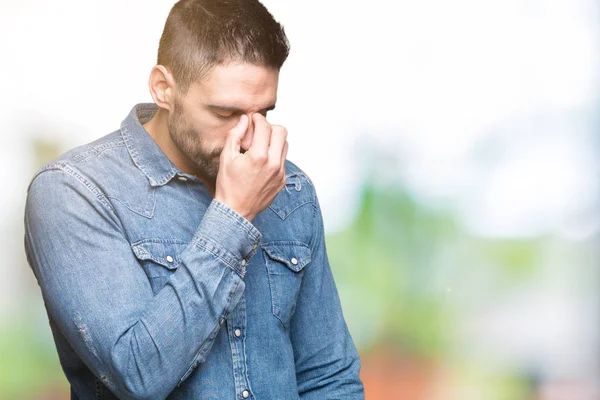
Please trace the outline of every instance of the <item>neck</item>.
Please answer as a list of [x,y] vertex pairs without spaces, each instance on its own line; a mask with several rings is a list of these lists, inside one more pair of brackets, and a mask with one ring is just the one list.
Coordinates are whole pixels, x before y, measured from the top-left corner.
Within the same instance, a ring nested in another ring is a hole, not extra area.
[[145,129],[167,157],[178,169],[184,173],[195,175],[205,183],[213,196],[215,192],[215,182],[213,182],[202,174],[185,154],[181,152],[177,146],[173,142],[169,133],[168,122],[169,112],[160,107],[153,117],[143,125]]

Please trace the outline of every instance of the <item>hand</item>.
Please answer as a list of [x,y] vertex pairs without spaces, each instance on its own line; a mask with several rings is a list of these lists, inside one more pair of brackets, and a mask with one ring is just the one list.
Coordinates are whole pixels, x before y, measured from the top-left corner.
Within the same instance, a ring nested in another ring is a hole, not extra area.
[[250,147],[243,155],[240,151],[242,141],[247,132],[249,123],[247,115],[242,115],[237,125],[229,131],[226,140],[225,146],[220,156],[220,166],[216,181],[215,198],[230,207],[251,222],[257,215],[269,206],[275,197],[285,186],[285,162],[288,148],[287,135],[287,129],[279,125],[270,125],[262,114],[254,113],[252,119],[254,126],[254,137]]

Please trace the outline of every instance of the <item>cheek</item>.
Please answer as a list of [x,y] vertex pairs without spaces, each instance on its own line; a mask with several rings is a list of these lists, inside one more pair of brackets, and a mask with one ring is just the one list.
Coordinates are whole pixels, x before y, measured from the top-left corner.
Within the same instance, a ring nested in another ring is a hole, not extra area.
[[203,113],[199,112],[191,118],[189,127],[194,131],[197,137],[202,139],[203,146],[206,150],[213,151],[220,150],[224,147],[227,135],[230,129],[236,126],[238,119],[234,118],[231,120],[222,120],[210,113]]
[[214,138],[219,136],[217,132],[227,132],[227,121],[222,121],[212,115],[203,113],[201,114],[199,113],[190,119],[190,126],[202,137],[206,140],[214,140]]
[[195,132],[197,137],[201,139],[202,146],[206,151],[211,152],[220,152],[225,145],[228,129],[227,131],[227,127],[220,123],[216,124],[204,124],[195,128]]

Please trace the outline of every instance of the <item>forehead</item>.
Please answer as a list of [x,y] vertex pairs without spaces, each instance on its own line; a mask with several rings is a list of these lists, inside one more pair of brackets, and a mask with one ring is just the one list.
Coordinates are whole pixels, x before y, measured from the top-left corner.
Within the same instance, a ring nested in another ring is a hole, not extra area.
[[246,63],[229,63],[231,64],[218,65],[203,79],[190,87],[190,94],[205,103],[225,105],[250,110],[254,108],[258,109],[276,103],[279,73],[277,69]]

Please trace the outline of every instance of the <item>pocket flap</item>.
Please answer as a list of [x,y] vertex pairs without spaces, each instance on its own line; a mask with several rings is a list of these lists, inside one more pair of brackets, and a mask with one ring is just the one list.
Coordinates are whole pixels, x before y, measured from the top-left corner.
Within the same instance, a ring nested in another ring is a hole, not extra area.
[[309,247],[303,243],[297,242],[281,241],[283,242],[273,242],[261,245],[269,257],[286,265],[290,269],[296,272],[298,272],[307,264],[311,261],[311,251]]
[[178,264],[180,261],[180,255],[188,244],[186,243],[172,240],[158,239],[144,239],[131,244],[132,249],[137,258],[141,260],[150,260],[167,268],[168,269],[176,269]]

